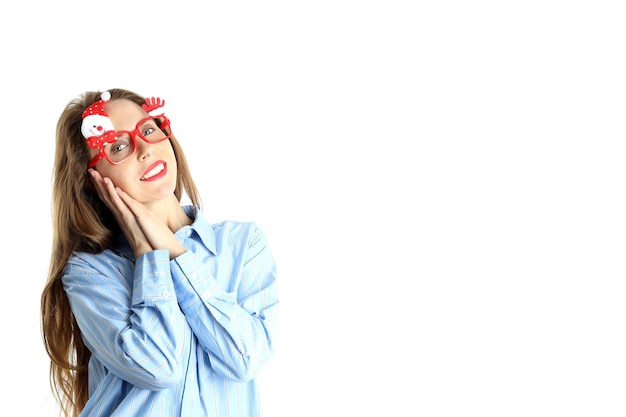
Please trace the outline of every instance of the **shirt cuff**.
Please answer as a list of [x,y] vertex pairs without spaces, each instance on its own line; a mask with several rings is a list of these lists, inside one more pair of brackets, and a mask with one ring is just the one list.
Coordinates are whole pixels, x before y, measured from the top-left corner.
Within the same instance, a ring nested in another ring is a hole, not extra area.
[[132,305],[148,304],[155,305],[173,300],[176,300],[174,288],[170,275],[169,258],[169,251],[164,249],[148,252],[136,258],[135,265],[134,286],[133,290],[132,301]]
[[187,251],[171,261],[170,262],[172,279],[179,305],[184,309],[197,302],[208,299],[216,295],[219,290],[218,284],[212,273],[209,262],[202,256],[196,254],[191,251]]

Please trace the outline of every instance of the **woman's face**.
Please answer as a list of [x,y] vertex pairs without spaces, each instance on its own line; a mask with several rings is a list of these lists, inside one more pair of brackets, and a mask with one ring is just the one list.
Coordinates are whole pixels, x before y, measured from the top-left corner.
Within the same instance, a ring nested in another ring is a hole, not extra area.
[[[142,203],[149,203],[170,197],[174,192],[176,186],[177,166],[173,149],[169,140],[165,140],[155,143],[148,143],[136,135],[136,151],[130,158],[117,165],[112,165],[104,158],[99,160],[94,167],[103,178],[107,177],[112,180],[113,184],[122,189],[133,198]],[[132,131],[137,127],[137,123],[149,116],[147,112],[139,105],[129,100],[124,99],[110,100],[104,107],[116,131]],[[97,154],[98,150],[90,149],[90,156],[92,157]]]

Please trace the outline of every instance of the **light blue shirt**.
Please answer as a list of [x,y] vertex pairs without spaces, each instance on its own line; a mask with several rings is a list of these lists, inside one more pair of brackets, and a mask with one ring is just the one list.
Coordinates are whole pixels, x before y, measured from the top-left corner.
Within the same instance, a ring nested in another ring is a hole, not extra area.
[[185,210],[195,222],[176,231],[176,236],[188,251],[170,261],[168,250],[156,250],[142,255],[135,261],[131,248],[123,238],[115,247],[98,254],[77,252],[70,258],[63,275],[64,288],[86,345],[92,353],[89,365],[89,400],[81,415],[86,417],[175,416],[218,416],[247,417],[262,416],[255,376],[273,356],[278,305],[275,264],[265,236],[256,224],[230,221],[210,225],[197,208],[186,206]]

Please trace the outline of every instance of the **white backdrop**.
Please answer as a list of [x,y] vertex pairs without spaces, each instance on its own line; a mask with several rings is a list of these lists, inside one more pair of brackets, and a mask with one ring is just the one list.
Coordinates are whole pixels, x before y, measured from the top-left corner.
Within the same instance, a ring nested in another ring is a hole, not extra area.
[[165,98],[172,124],[188,155],[210,220],[254,220],[268,235],[280,271],[281,335],[277,356],[260,377],[264,412],[267,417],[306,416],[623,416],[626,367],[624,256],[626,247],[625,152],[626,76],[624,13],[615,1],[345,1],[269,1],[261,2],[223,2],[202,6],[184,1],[121,2],[6,2],[2,4],[0,102],[4,158],[0,167],[4,188],[4,302],[0,305],[5,334],[1,347],[4,366],[0,415],[54,416],[55,406],[48,387],[48,364],[40,337],[39,296],[46,277],[51,243],[50,184],[56,119],[67,102],[82,91],[120,87]]

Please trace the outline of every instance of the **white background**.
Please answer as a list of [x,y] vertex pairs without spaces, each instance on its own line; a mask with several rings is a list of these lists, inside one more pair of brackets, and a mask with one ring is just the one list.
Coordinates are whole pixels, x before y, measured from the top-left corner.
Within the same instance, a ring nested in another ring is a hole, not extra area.
[[254,220],[268,235],[280,271],[281,337],[277,355],[259,378],[266,417],[307,416],[622,416],[626,414],[625,261],[626,240],[625,159],[626,74],[624,13],[618,1],[292,1],[272,1],[195,3],[183,1],[5,2],[0,8],[0,107],[4,225],[2,379],[0,415],[54,416],[56,410],[48,386],[48,363],[40,337],[39,297],[46,278],[51,244],[50,191],[56,120],[67,102],[82,91],[120,87],[164,98],[177,136],[185,148],[210,220]]

